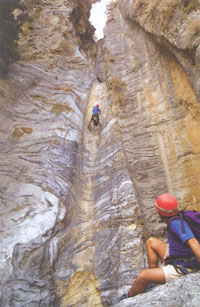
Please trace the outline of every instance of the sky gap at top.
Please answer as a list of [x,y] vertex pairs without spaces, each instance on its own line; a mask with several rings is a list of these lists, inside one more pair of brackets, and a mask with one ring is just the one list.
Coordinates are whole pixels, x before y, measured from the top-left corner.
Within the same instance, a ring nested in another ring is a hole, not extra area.
[[90,12],[90,21],[95,28],[96,29],[95,34],[98,40],[102,38],[103,38],[103,29],[105,25],[107,19],[106,10],[106,6],[110,3],[114,1],[112,0],[101,0],[101,1],[96,3],[92,5],[92,8]]

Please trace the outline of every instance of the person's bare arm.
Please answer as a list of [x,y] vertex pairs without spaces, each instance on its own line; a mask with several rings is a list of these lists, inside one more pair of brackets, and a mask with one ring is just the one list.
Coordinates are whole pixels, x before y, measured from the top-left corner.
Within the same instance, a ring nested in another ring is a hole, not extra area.
[[193,239],[189,239],[187,242],[187,243],[191,249],[198,260],[200,261],[200,245],[197,239],[195,238],[191,238]]

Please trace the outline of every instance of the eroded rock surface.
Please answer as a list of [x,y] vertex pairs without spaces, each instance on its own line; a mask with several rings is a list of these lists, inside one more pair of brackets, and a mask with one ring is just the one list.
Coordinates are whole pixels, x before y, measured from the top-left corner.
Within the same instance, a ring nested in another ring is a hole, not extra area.
[[[165,33],[166,39],[162,44],[163,33],[154,27],[155,19],[151,19],[151,13],[157,11],[150,10],[149,6],[154,6],[154,1],[119,1],[119,5],[113,4],[105,31],[105,45],[107,49],[106,59],[107,63],[107,80],[112,97],[112,104],[117,109],[119,125],[131,177],[135,185],[141,205],[141,209],[145,216],[150,229],[153,221],[152,195],[156,196],[162,192],[167,191],[175,194],[180,201],[182,206],[187,206],[199,208],[199,155],[200,151],[199,126],[199,94],[197,90],[199,79],[198,61],[193,70],[193,79],[188,77],[190,70],[186,70],[179,60],[179,51],[183,52],[182,59],[187,56],[187,51],[177,49],[178,43],[167,49],[168,44],[172,44],[167,29]],[[193,10],[184,21],[186,26],[193,15]],[[172,1],[165,1],[165,10]],[[180,14],[184,14],[182,7],[179,7]],[[151,31],[146,31],[147,23]],[[177,19],[177,27],[179,27],[179,19]]]
[[200,296],[199,291],[199,285],[200,287],[199,278],[200,277],[199,273],[195,273],[179,278],[181,279],[174,280],[167,284],[160,286],[158,286],[145,294],[141,294],[133,298],[130,298],[122,301],[118,304],[115,305],[118,307],[130,307],[134,306],[138,307],[140,306],[149,307],[154,306],[159,307],[164,306],[173,307],[175,306],[180,307],[184,306],[185,307],[197,307],[199,303]]
[[[104,38],[96,46],[92,37],[94,30],[87,22],[92,1],[78,1],[48,0],[36,2],[25,0],[27,8],[23,32],[19,40],[20,61],[12,65],[8,80],[0,80],[0,182],[1,241],[0,272],[1,284],[0,301],[2,306],[114,306],[119,295],[128,290],[138,272],[146,266],[145,239],[152,235],[163,236],[164,230],[153,207],[155,196],[167,191],[176,195],[182,206],[199,209],[200,156],[199,115],[199,3],[190,8],[181,1],[149,1],[141,0],[133,1],[121,0],[111,4]],[[150,292],[122,302],[118,306],[174,306],[174,299],[177,306],[198,306],[198,273],[156,288]],[[87,130],[92,108],[97,102],[100,106],[102,128]]]

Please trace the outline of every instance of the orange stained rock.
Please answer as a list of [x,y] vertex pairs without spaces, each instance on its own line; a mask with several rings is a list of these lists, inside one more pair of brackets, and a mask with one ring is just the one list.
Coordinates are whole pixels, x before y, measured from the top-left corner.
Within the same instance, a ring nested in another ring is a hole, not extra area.
[[172,79],[174,86],[174,87],[178,101],[182,104],[188,114],[189,112],[193,118],[197,120],[198,119],[199,121],[200,117],[200,107],[199,102],[195,93],[184,71],[180,65],[171,57],[169,61],[169,63],[171,74]]
[[146,88],[146,97],[148,104],[148,110],[150,114],[152,111],[152,110],[154,103],[154,99],[150,85],[150,83]]
[[164,97],[164,110],[167,111],[168,107],[167,93],[166,84],[165,82],[162,82],[162,86]]
[[193,154],[194,153],[200,153],[200,122],[195,120],[194,121],[192,117],[190,114],[187,116],[186,123],[186,132],[187,138],[190,142],[190,144],[192,147]]
[[199,192],[199,188],[196,184],[200,182],[200,163],[199,159],[200,147],[200,121],[199,123],[200,115],[200,111],[199,102],[195,93],[185,73],[179,64],[172,58],[170,60],[170,67],[172,79],[177,98],[182,105],[185,109],[187,113],[187,117],[185,119],[185,128],[180,135],[180,140],[182,145],[183,155],[184,162],[181,165],[180,173],[182,174],[181,176],[186,189],[185,199],[186,205],[190,206],[195,205],[196,207],[196,199],[198,199]]
[[81,271],[76,272],[71,278],[69,282],[69,283],[64,282],[60,281],[57,281],[59,294],[61,295],[61,306],[64,307],[73,305],[74,306],[103,306],[102,304],[100,295],[98,289],[99,285],[99,281],[98,280],[95,276],[94,272],[92,270],[87,272]]

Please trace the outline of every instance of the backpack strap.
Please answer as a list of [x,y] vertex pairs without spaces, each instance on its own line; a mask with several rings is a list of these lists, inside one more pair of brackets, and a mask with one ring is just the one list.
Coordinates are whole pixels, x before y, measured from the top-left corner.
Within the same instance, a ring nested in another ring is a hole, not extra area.
[[182,210],[179,212],[181,220],[181,224],[182,232],[185,233],[185,229],[183,221],[184,219],[184,210]]
[[187,268],[184,267],[180,265],[174,263],[171,265],[173,265],[177,273],[184,275],[187,275],[189,273],[187,269]]

